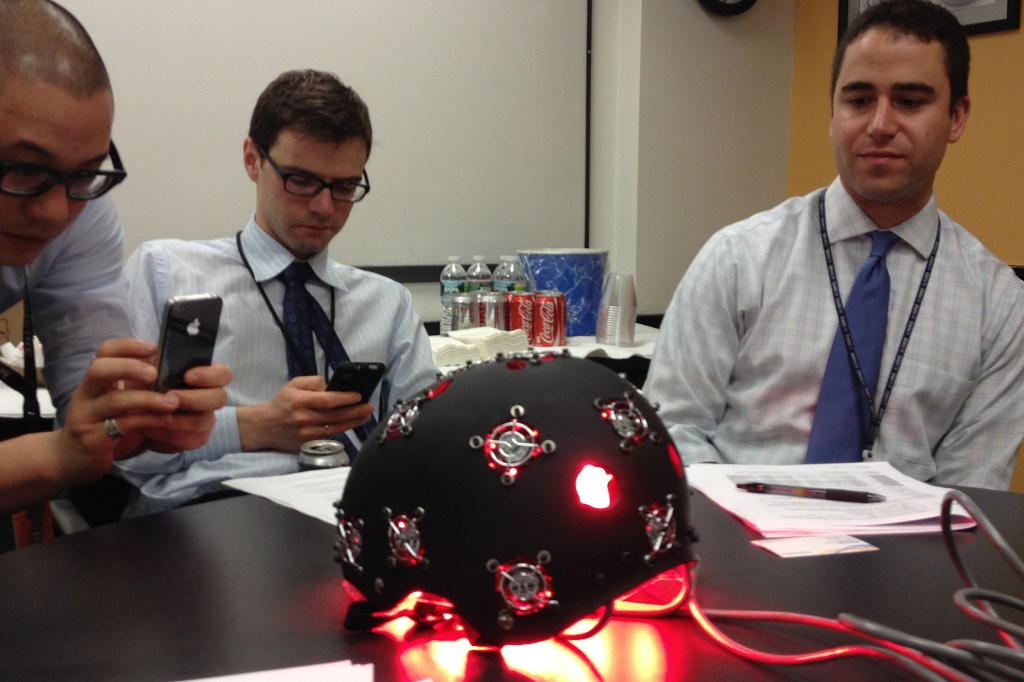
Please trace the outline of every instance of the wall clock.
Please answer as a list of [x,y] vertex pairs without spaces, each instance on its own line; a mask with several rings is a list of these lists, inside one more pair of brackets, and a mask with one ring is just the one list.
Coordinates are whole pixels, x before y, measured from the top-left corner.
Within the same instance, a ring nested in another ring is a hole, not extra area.
[[698,0],[701,5],[709,11],[715,14],[728,16],[741,14],[749,9],[755,4],[756,0]]

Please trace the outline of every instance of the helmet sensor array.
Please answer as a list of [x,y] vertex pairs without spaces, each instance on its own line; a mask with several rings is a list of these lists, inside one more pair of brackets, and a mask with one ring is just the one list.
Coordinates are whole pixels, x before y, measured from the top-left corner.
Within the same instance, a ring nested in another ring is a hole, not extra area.
[[670,568],[693,561],[685,479],[680,459],[655,410],[631,383],[600,364],[564,355],[530,353],[469,365],[440,379],[434,387],[399,404],[368,440],[354,464],[337,507],[336,553],[346,581],[364,598],[351,606],[345,626],[359,630],[381,622],[358,614],[390,614],[411,595],[429,595],[432,604],[444,604],[474,644],[500,646],[548,639]]

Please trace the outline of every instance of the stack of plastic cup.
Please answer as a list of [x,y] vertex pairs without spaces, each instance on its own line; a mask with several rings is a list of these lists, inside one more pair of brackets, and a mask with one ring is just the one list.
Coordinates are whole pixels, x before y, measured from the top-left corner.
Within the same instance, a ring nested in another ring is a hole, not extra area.
[[598,315],[596,334],[596,341],[601,344],[620,346],[633,346],[636,320],[636,295],[633,274],[613,273],[609,274],[606,280]]

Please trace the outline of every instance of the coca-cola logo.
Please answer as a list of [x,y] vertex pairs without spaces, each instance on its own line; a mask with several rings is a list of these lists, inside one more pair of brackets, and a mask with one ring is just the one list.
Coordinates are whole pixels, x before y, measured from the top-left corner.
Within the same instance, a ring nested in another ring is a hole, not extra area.
[[541,324],[538,336],[541,342],[554,344],[557,335],[556,316],[557,305],[553,302],[541,304],[539,314]]
[[525,322],[532,322],[533,314],[533,301],[527,297],[521,297],[518,304],[518,312],[521,319]]

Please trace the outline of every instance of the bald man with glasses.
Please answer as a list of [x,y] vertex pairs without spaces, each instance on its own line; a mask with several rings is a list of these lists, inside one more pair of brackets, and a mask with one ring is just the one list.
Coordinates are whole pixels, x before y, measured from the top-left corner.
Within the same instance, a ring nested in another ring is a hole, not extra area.
[[[26,420],[6,420],[0,444],[0,512],[16,511],[105,475],[114,461],[145,450],[171,452],[203,444],[210,435],[216,409],[224,404],[230,371],[224,366],[194,368],[187,377],[191,388],[165,394],[154,391],[156,344],[131,338],[122,267],[122,227],[108,192],[127,177],[111,136],[114,106],[110,83],[103,61],[83,26],[68,12],[50,0],[0,0],[0,311],[24,301],[27,326],[44,345],[46,361],[43,373],[57,411],[57,427],[54,431],[28,433],[29,417],[36,415],[35,392],[26,387]],[[27,385],[33,383],[32,353],[27,353]]]

